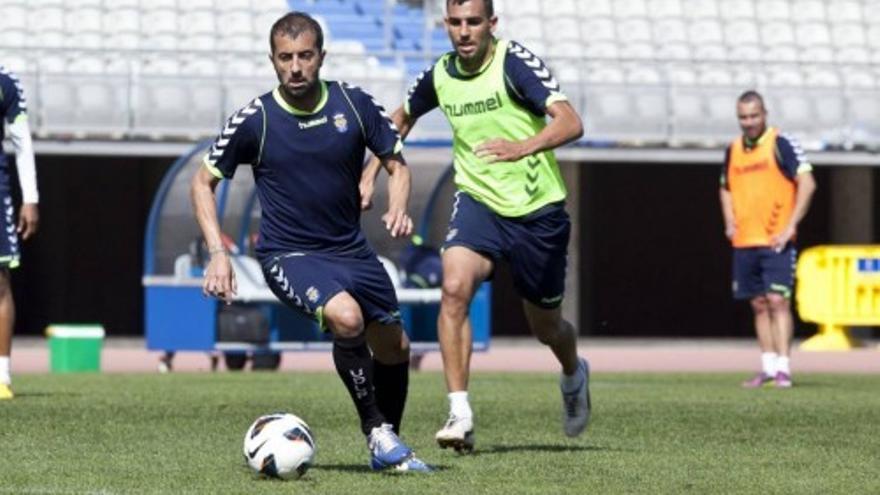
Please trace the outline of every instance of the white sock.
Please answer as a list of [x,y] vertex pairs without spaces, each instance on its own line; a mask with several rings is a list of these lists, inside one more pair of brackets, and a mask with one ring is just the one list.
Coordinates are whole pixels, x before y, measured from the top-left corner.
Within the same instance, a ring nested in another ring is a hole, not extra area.
[[0,383],[8,385],[12,384],[11,383],[10,366],[10,356],[0,356]]
[[448,394],[450,405],[450,412],[455,416],[461,418],[471,418],[473,415],[468,399],[468,391],[461,391],[459,392],[452,392]]
[[777,361],[778,355],[774,352],[763,352],[761,355],[762,369],[764,373],[770,376],[774,376],[777,371]]
[[579,387],[580,387],[583,379],[582,372],[582,364],[579,360],[578,367],[574,374],[570,375],[566,375],[565,373],[562,373],[561,382],[561,387],[564,392],[569,393],[575,391]]
[[776,372],[783,372],[790,375],[791,374],[790,367],[790,356],[778,356],[776,360]]

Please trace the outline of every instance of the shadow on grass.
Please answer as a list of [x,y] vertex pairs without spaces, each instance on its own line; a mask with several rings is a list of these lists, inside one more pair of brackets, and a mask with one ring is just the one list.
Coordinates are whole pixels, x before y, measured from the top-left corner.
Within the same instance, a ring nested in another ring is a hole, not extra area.
[[611,448],[591,445],[587,446],[577,445],[541,444],[522,444],[520,445],[496,445],[485,448],[478,448],[472,455],[478,456],[483,455],[501,454],[513,452],[534,452],[557,453],[588,452],[595,452],[621,450]]
[[50,397],[72,397],[81,396],[82,394],[74,392],[50,392],[28,391],[21,392],[15,391],[15,396],[13,400],[24,399],[34,399]]
[[[330,471],[356,473],[366,472],[371,473],[375,472],[368,466],[364,464],[324,464],[323,463],[311,467],[310,470]],[[448,466],[429,463],[434,472],[439,472],[449,470]],[[393,469],[380,472],[380,474],[397,475],[407,475],[408,473],[394,471]],[[410,473],[414,475],[418,473],[415,473]]]

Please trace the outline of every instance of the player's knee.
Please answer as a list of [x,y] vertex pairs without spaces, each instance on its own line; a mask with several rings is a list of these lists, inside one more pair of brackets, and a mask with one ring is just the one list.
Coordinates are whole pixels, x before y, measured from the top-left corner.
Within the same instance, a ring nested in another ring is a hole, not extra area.
[[763,296],[759,296],[754,298],[750,301],[752,308],[755,313],[764,313],[770,310],[770,304],[767,297]]
[[790,307],[790,303],[788,299],[782,295],[773,293],[774,294],[768,294],[767,298],[767,305],[770,311],[775,312],[773,313],[779,312],[788,311]]
[[442,286],[442,305],[447,305],[461,309],[462,306],[466,306],[469,302],[470,292],[470,284],[462,277],[453,275],[444,278]]
[[346,305],[333,313],[325,316],[328,320],[328,324],[335,335],[344,338],[351,338],[360,334],[363,330],[363,319],[360,310],[355,306]]

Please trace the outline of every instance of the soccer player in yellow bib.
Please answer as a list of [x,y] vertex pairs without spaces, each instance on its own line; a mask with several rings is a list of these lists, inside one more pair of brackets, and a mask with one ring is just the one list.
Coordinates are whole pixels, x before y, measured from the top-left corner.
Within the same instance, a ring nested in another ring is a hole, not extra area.
[[746,91],[737,100],[737,116],[743,133],[728,146],[721,178],[720,199],[727,236],[733,245],[733,292],[736,299],[749,300],[754,313],[755,326],[762,357],[762,370],[742,385],[747,388],[756,388],[771,383],[778,388],[792,387],[789,353],[793,330],[793,319],[790,302],[793,287],[796,258],[795,236],[798,225],[807,212],[811,198],[816,188],[811,166],[797,141],[765,123],[767,114],[762,96],[754,91]]
[[[403,136],[407,135],[420,116],[439,106],[452,126],[456,196],[442,255],[443,267],[442,295],[438,331],[450,406],[448,420],[435,436],[439,446],[468,452],[474,448],[474,416],[469,402],[468,389],[472,339],[468,308],[479,284],[492,276],[496,261],[508,262],[531,329],[540,342],[550,347],[562,367],[563,429],[567,436],[578,436],[589,423],[590,409],[588,362],[577,355],[575,328],[561,317],[570,221],[564,209],[566,190],[552,149],[582,137],[582,121],[560,90],[559,85],[542,61],[519,43],[494,37],[497,21],[491,0],[447,0],[446,26],[454,50],[442,56],[416,79],[403,106],[391,116]],[[362,207],[368,207],[379,162],[375,160],[366,166],[361,183]]]

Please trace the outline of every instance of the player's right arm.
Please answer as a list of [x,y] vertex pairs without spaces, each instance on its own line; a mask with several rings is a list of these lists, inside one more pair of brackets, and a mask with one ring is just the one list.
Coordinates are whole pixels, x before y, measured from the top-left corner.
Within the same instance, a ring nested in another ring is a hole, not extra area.
[[[437,96],[433,84],[433,65],[421,73],[409,89],[406,101],[391,114],[391,119],[399,133],[401,140],[405,140],[408,135],[415,125],[419,117],[438,106]],[[382,167],[380,160],[373,155],[364,168],[359,186],[361,198],[361,208],[365,210],[370,208],[372,204],[372,197],[375,187],[375,180]]]
[[733,205],[732,195],[729,189],[727,178],[727,173],[729,162],[730,149],[729,146],[725,154],[725,159],[721,174],[719,192],[721,207],[725,228],[725,235],[732,241],[736,231],[736,226]]
[[232,178],[239,163],[256,164],[259,157],[261,128],[257,128],[257,120],[251,117],[261,111],[259,100],[256,100],[231,116],[209,150],[204,157],[202,165],[193,177],[190,190],[195,215],[208,248],[210,259],[204,275],[203,290],[205,295],[221,298],[228,304],[237,291],[235,275],[227,252],[222,242],[220,225],[217,213],[215,191],[219,180]]

